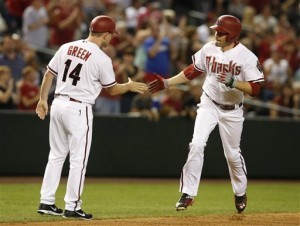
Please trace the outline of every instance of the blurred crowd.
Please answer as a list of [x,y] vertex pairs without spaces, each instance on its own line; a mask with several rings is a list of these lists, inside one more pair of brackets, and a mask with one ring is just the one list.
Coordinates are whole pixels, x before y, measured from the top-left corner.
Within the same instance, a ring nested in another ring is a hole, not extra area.
[[[231,14],[241,19],[243,30],[239,40],[257,55],[264,71],[266,80],[258,97],[246,97],[267,104],[272,103],[280,107],[270,108],[245,103],[245,116],[296,117],[292,112],[279,110],[281,108],[299,110],[300,102],[300,61],[299,40],[300,28],[299,2],[295,0],[194,0],[187,1],[175,0],[163,0],[159,1],[147,0],[0,0],[0,109],[16,109],[24,111],[34,111],[39,97],[39,89],[46,65],[54,52],[64,43],[87,37],[91,19],[98,15],[104,14],[113,17],[116,21],[118,30],[121,34],[114,37],[110,46],[103,50],[112,58],[116,77],[118,82],[128,82],[128,77],[136,81],[150,82],[153,78],[153,73],[159,74],[166,78],[173,76],[192,63],[191,56],[200,49],[205,43],[214,39],[214,32],[209,28],[221,14]],[[103,90],[96,101],[94,111],[100,114],[127,114],[146,117],[152,120],[157,120],[162,117],[186,117],[194,120],[196,113],[196,109],[202,93],[203,76],[193,80],[189,84],[176,87],[154,94],[147,93],[143,94],[129,93],[119,96],[110,96]],[[54,97],[52,92],[49,101]]]

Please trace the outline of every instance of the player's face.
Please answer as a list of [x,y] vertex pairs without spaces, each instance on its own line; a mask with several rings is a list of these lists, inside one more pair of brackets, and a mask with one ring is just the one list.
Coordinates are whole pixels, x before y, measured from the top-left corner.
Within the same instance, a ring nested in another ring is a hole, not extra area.
[[215,32],[216,46],[221,47],[221,48],[229,45],[231,43],[226,42],[226,39],[227,33],[222,33],[217,31]]

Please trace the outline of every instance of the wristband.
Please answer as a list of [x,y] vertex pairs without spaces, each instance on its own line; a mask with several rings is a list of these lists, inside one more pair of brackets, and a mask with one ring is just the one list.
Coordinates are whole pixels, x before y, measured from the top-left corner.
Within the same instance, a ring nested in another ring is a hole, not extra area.
[[226,85],[231,88],[235,88],[236,84],[236,78],[233,76],[232,75],[230,82]]

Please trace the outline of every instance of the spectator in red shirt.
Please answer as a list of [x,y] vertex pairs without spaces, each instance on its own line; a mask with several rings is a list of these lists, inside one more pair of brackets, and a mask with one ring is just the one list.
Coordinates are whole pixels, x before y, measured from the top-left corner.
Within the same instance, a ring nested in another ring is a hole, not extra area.
[[39,98],[40,87],[37,84],[38,76],[39,76],[37,71],[32,67],[30,66],[26,66],[22,71],[22,81],[20,82],[20,86],[18,87],[20,98],[20,102],[18,108],[21,110],[26,110],[35,111]]
[[50,47],[57,48],[62,45],[68,42],[75,40],[75,34],[77,29],[79,28],[82,21],[82,14],[81,9],[79,5],[76,0],[73,4],[67,0],[59,0],[57,5],[54,6],[49,9],[50,25]]
[[9,33],[12,33],[17,31],[21,31],[22,27],[22,16],[25,9],[25,8],[29,6],[31,2],[31,0],[6,0],[4,5],[6,10],[5,9],[6,14],[5,16],[8,27]]
[[[284,107],[292,109],[297,109],[294,107],[298,104],[296,103],[297,99],[297,95],[296,97],[292,84],[290,82],[286,82],[281,88],[281,90],[279,94],[275,96],[273,100],[270,102],[276,104],[281,107]],[[271,108],[270,111],[270,116],[271,118],[284,117],[293,117],[293,114],[285,112],[278,111],[277,109],[273,108]]]
[[157,1],[152,1],[154,2],[148,1],[146,4],[146,8],[140,12],[139,13],[137,17],[137,28],[140,29],[145,22],[149,21],[149,19],[154,19],[158,21],[162,18],[162,13],[160,9],[160,3]]

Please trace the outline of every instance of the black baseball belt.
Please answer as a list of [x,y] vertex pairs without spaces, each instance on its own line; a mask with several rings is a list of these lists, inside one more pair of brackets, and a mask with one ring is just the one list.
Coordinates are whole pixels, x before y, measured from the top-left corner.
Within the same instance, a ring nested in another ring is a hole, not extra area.
[[217,106],[221,109],[224,110],[232,110],[236,109],[237,105],[238,107],[239,109],[243,104],[242,102],[236,105],[233,105],[221,104],[213,100],[208,94],[204,92],[209,99]]

